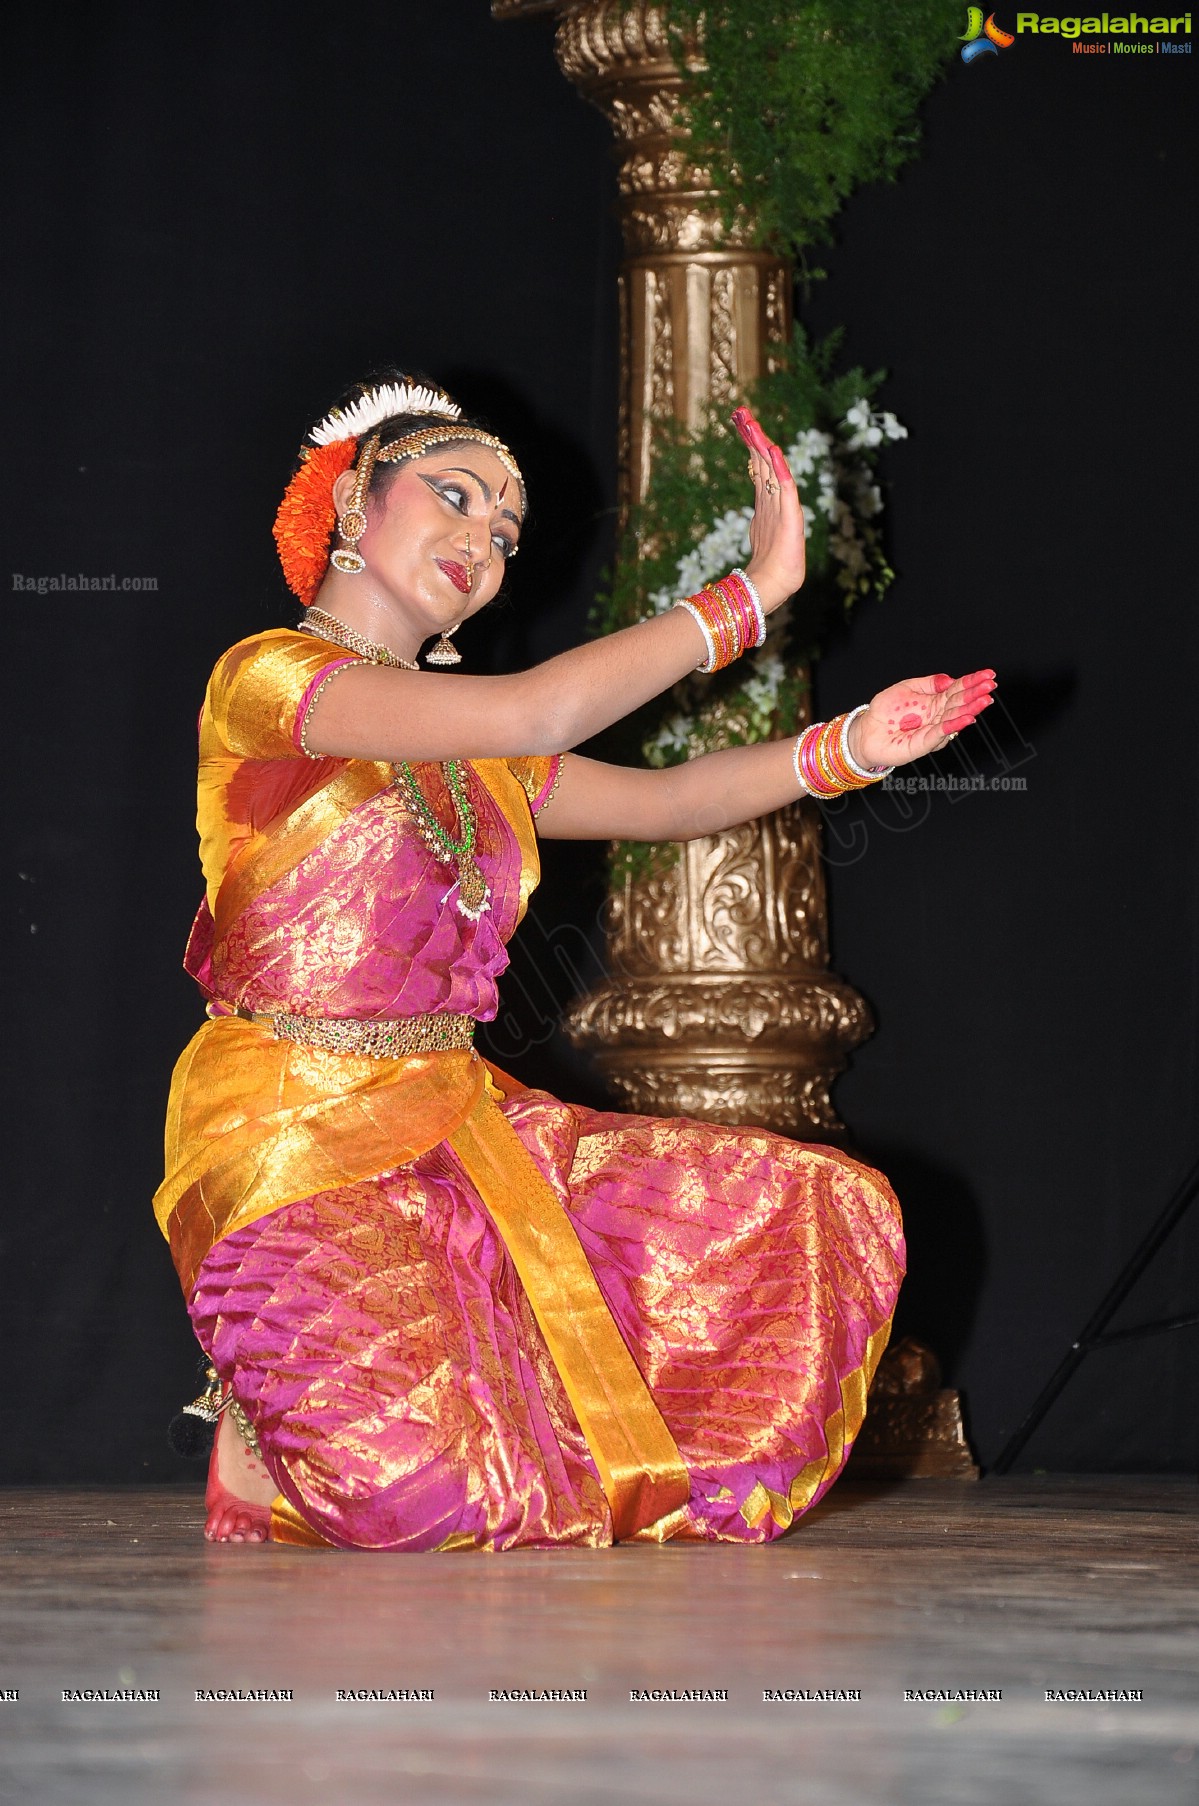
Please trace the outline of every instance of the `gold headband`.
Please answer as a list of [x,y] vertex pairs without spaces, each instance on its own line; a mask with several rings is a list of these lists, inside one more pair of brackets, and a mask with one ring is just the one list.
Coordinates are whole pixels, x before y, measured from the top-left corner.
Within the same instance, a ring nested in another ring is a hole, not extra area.
[[525,492],[524,480],[511,452],[501,440],[481,429],[447,426],[421,429],[405,437],[395,440],[375,453],[373,461],[385,463],[396,462],[421,455],[439,445],[449,445],[461,443],[476,443],[491,450],[508,473],[519,485],[523,496]]

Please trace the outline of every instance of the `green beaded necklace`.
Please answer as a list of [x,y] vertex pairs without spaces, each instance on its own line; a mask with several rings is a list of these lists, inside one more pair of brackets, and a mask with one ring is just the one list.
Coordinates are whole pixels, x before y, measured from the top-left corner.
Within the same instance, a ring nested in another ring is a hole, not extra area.
[[454,803],[458,833],[457,839],[441,824],[424,795],[411,765],[406,761],[394,763],[392,768],[397,780],[402,778],[417,814],[418,825],[427,843],[434,852],[458,867],[456,908],[469,919],[478,920],[489,908],[490,890],[474,856],[477,834],[477,820],[463,781],[461,760],[441,761],[441,769]]

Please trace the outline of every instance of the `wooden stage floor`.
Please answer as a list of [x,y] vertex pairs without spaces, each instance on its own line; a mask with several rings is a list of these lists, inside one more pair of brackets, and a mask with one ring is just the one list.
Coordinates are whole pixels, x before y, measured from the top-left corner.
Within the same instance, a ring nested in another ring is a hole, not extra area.
[[[779,1806],[907,1806],[1193,1806],[1199,1799],[1199,1488],[1183,1480],[1021,1478],[840,1488],[785,1541],[766,1548],[674,1546],[482,1555],[374,1557],[270,1547],[207,1547],[199,1537],[201,1495],[188,1489],[0,1493],[5,1534],[0,1564],[0,1800],[72,1806],[278,1806],[455,1803],[464,1806],[641,1806]],[[158,1699],[63,1702],[63,1690],[158,1691]],[[291,1690],[291,1700],[196,1699],[197,1690]],[[585,1702],[490,1697],[497,1692],[587,1689]],[[337,1699],[353,1690],[433,1692],[434,1698]],[[1046,1700],[1046,1690],[1137,1697]],[[858,1699],[785,1698],[806,1691],[861,1695]],[[632,1700],[637,1688],[669,1696]]]

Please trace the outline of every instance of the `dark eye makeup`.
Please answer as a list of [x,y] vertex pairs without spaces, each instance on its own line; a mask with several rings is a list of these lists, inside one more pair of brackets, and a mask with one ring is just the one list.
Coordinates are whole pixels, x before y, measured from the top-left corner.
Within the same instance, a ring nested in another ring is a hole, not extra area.
[[[469,494],[459,483],[426,476],[422,474],[422,479],[431,490],[463,516],[469,512]],[[498,531],[492,534],[492,543],[504,560],[514,557],[519,548],[516,540]]]

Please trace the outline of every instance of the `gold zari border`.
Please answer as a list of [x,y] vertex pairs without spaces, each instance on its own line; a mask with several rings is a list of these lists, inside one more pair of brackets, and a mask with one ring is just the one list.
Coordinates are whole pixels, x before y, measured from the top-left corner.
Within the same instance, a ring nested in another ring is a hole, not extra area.
[[595,1461],[612,1514],[614,1538],[619,1541],[647,1532],[686,1505],[690,1491],[689,1475],[671,1435],[613,1319],[567,1213],[503,1113],[484,1090],[465,1121],[447,1139],[474,1182],[505,1243]]
[[307,1524],[296,1508],[284,1495],[279,1494],[272,1503],[269,1536],[271,1541],[292,1546],[323,1548],[336,1546]]
[[756,1529],[769,1513],[778,1526],[785,1529],[807,1509],[826,1476],[838,1474],[846,1456],[846,1447],[854,1441],[866,1414],[868,1389],[890,1336],[890,1319],[868,1339],[862,1364],[840,1381],[841,1404],[825,1423],[826,1454],[808,1463],[792,1481],[786,1495],[757,1482],[740,1507],[740,1513],[749,1528]]

